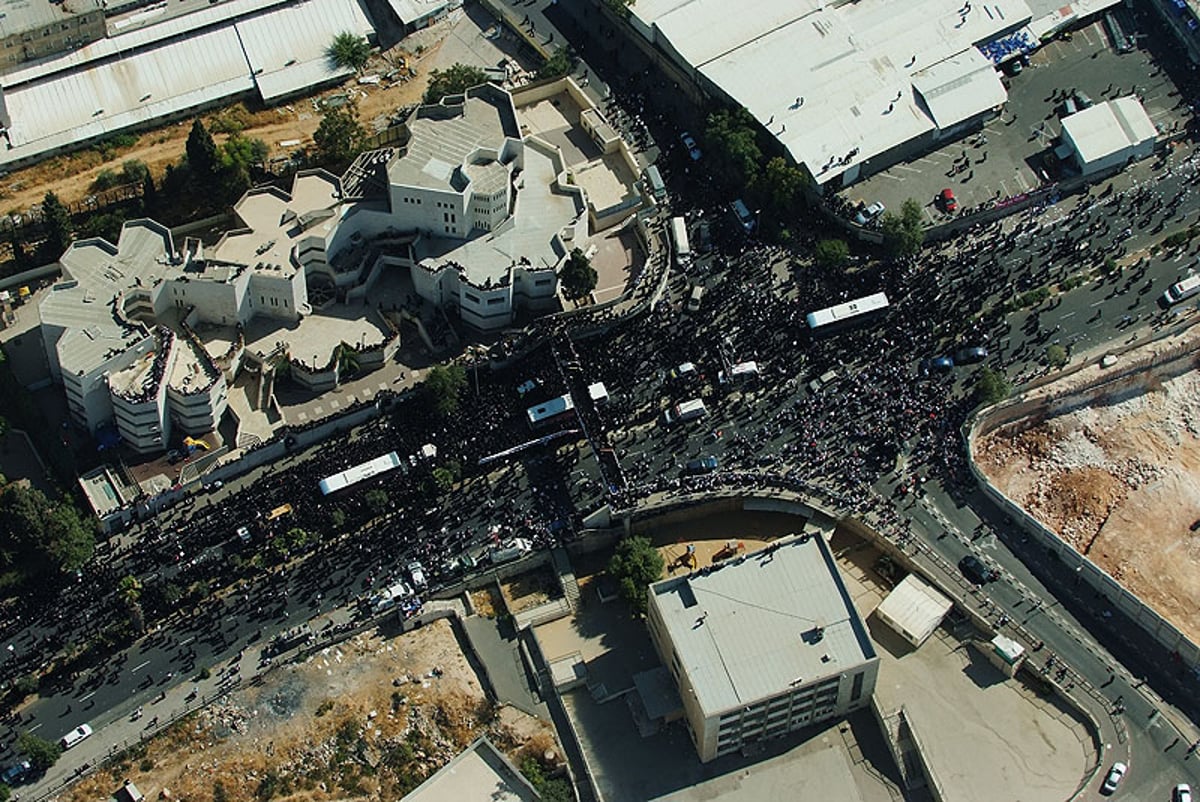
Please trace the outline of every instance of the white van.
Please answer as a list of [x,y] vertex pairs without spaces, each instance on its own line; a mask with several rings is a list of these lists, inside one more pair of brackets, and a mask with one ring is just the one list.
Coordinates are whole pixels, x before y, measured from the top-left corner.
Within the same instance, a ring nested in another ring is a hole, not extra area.
[[678,422],[686,422],[704,417],[709,413],[702,399],[692,399],[676,405],[666,410],[663,414],[663,422],[668,425]]
[[644,174],[649,192],[656,200],[661,202],[667,198],[667,191],[659,170],[656,165],[649,165],[646,169]]
[[723,384],[733,382],[748,381],[759,377],[759,369],[756,361],[746,361],[733,365],[727,373],[723,371],[719,373],[718,378],[719,382]]
[[701,302],[704,292],[704,286],[697,284],[692,287],[685,309],[689,313],[693,313],[698,312],[701,306]]
[[686,222],[683,217],[676,216],[670,220],[670,230],[677,263],[680,267],[686,268],[691,263],[692,255],[688,238]]
[[59,743],[63,750],[67,750],[78,744],[92,735],[93,731],[89,724],[84,723],[61,738]]
[[1200,292],[1200,275],[1192,275],[1170,286],[1164,293],[1162,297],[1162,302],[1163,306],[1170,306],[1176,304],[1193,296]]

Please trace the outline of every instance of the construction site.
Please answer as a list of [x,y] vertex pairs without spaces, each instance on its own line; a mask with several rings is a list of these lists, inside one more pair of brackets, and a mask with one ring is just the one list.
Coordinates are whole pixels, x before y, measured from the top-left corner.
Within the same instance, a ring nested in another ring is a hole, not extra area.
[[1200,595],[1200,409],[1200,375],[1195,370],[1198,335],[1158,342],[1114,360],[1094,364],[1038,388],[1016,403],[984,416],[971,447],[976,465],[993,486],[1142,601],[1194,643],[1200,640],[1200,621],[1195,602]]

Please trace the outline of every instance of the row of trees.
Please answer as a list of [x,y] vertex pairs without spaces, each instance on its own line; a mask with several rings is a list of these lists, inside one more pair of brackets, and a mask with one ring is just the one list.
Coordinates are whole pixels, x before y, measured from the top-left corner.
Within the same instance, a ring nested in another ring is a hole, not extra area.
[[61,574],[79,569],[91,557],[95,545],[96,529],[93,519],[83,517],[69,500],[51,500],[42,491],[0,478],[0,567],[7,572],[47,572]]

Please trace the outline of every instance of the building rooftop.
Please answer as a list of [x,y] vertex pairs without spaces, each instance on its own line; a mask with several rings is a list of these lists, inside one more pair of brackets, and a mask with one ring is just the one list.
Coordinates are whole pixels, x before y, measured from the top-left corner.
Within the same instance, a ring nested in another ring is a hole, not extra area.
[[1063,130],[1074,144],[1081,160],[1085,163],[1093,162],[1131,146],[1157,137],[1157,130],[1136,96],[1128,96],[1104,102],[1063,118],[1061,122]]
[[59,22],[101,8],[99,0],[68,0],[56,3],[49,0],[0,0],[0,37],[7,37]]
[[886,620],[901,628],[917,642],[923,642],[940,624],[953,605],[949,599],[915,574],[909,574],[876,608],[877,613]]
[[126,485],[113,470],[106,466],[101,466],[80,476],[79,483],[90,505],[97,516],[101,518],[123,507],[137,496],[139,489]]
[[819,536],[802,536],[777,542],[763,550],[703,569],[688,576],[659,582],[650,588],[679,661],[691,681],[700,707],[707,715],[782,692],[790,687],[840,673],[875,657],[874,649],[842,581],[825,540]]
[[1025,26],[1032,14],[1025,0],[991,0],[974,4],[964,16],[962,0],[874,0],[829,4],[813,0],[750,0],[731,16],[724,0],[641,0],[631,8],[644,35],[667,43],[688,64],[744,107],[823,183],[852,167],[918,136],[946,128],[980,110],[1004,102],[1005,94],[998,77],[969,50]]
[[491,802],[536,802],[540,797],[510,761],[486,738],[479,738],[437,772],[403,798],[403,802],[442,802],[446,800],[487,800]]
[[292,248],[303,238],[309,236],[327,236],[336,225],[339,217],[340,189],[337,178],[323,170],[297,174],[290,194],[271,187],[257,188],[247,192],[233,208],[246,227],[225,233],[212,251],[211,258],[216,262],[246,266],[267,271],[281,271],[290,276],[297,269],[291,258]]
[[442,104],[417,108],[408,122],[411,137],[405,151],[394,160],[388,171],[390,183],[432,189],[450,189],[461,192],[466,187],[466,177],[461,169],[478,149],[499,151],[506,138],[519,139],[520,135],[510,94],[492,87],[483,86],[473,88],[462,102],[451,102],[452,98],[444,98]]

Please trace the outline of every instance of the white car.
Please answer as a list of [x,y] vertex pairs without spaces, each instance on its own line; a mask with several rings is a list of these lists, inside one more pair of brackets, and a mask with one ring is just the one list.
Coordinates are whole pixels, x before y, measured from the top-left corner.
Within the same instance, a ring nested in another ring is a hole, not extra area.
[[681,133],[681,140],[688,152],[690,158],[694,161],[699,161],[702,157],[702,152],[695,140],[688,132]]
[[1105,779],[1101,789],[1101,793],[1106,795],[1114,793],[1120,783],[1127,772],[1127,765],[1122,762],[1115,762],[1109,772]]
[[89,724],[85,723],[68,733],[60,739],[60,745],[63,750],[68,750],[92,735],[93,731]]
[[1172,802],[1192,802],[1192,793],[1189,785],[1185,783],[1180,783],[1173,789],[1172,798]]
[[427,584],[423,566],[419,561],[413,561],[408,564],[407,569],[417,589],[423,589]]
[[885,207],[882,202],[876,201],[857,213],[854,218],[854,222],[860,225],[865,225],[878,217],[885,211]]

